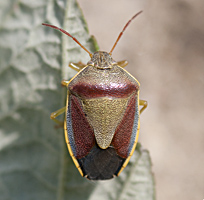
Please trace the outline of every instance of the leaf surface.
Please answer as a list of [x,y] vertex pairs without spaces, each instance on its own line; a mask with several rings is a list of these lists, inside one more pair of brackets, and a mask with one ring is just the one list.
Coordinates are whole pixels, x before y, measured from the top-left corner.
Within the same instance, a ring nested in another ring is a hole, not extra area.
[[20,0],[0,1],[0,98],[0,200],[33,200],[40,199],[59,200],[72,199],[76,200],[89,199],[154,199],[154,183],[151,171],[151,165],[148,153],[139,146],[128,166],[119,177],[109,181],[95,182],[88,181],[80,176],[71,159],[68,153],[64,138],[63,130],[54,128],[55,124],[49,117],[50,113],[57,110],[65,105],[66,90],[60,86],[61,79],[70,79],[75,73],[72,69],[68,68],[68,63],[81,61],[85,63],[90,59],[88,54],[82,49],[69,37],[59,32],[48,27],[43,27],[40,23],[48,23],[61,27],[77,38],[86,48],[92,52],[96,51],[98,47],[93,38],[89,36],[88,29],[80,8],[75,0],[56,0],[52,1],[46,0],[37,1]]

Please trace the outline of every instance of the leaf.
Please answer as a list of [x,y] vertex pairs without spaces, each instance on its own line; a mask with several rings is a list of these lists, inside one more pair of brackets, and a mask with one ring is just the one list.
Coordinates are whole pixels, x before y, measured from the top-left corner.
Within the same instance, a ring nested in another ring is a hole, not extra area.
[[89,36],[87,26],[78,4],[75,0],[58,0],[50,1],[46,0],[36,1],[22,0],[20,1],[14,0],[0,2],[0,109],[0,200],[26,200],[47,199],[52,200],[72,199],[76,200],[89,199],[131,199],[154,199],[154,183],[151,171],[151,162],[147,151],[138,146],[136,151],[127,167],[118,178],[112,180],[106,181],[91,182],[81,177],[74,165],[68,153],[64,139],[63,130],[54,128],[55,124],[49,117],[50,113],[64,106],[66,96],[65,89],[61,87],[60,83],[62,79],[69,79],[76,73],[68,67],[68,63],[81,61],[85,63],[89,60],[88,54],[82,49],[70,38],[53,29],[41,26],[43,22],[55,25],[61,27],[69,32],[73,35],[92,52],[96,51],[98,48],[93,38]]

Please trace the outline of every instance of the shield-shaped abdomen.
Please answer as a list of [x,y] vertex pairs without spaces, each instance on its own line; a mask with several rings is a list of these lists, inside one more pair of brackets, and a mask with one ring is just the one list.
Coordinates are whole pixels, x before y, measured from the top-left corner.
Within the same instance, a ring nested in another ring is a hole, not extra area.
[[82,175],[92,180],[103,180],[113,178],[114,175],[118,175],[124,163],[131,155],[135,147],[138,136],[139,114],[138,108],[139,96],[139,85],[138,81],[122,68],[116,65],[111,68],[105,69],[99,69],[92,66],[87,66],[74,77],[70,82],[68,88],[68,92],[66,118],[66,126],[67,132],[65,132],[70,153],[75,161],[75,163],[80,170]]

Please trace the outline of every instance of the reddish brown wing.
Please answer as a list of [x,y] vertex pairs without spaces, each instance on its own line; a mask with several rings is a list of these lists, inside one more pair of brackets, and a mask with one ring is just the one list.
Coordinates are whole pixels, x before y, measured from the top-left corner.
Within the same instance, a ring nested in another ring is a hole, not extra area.
[[79,159],[86,156],[90,151],[93,146],[94,146],[95,140],[94,132],[92,128],[89,124],[83,111],[80,102],[78,98],[73,95],[70,95],[69,100],[69,107],[67,115],[67,124],[68,136],[71,147],[75,157]]

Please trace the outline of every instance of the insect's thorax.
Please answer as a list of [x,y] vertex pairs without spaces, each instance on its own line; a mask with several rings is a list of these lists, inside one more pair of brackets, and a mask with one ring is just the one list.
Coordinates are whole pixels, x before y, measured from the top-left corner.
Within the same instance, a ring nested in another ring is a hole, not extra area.
[[120,98],[124,98],[129,96],[134,93],[136,93],[139,89],[139,85],[136,80],[127,73],[127,72],[117,65],[112,65],[112,67],[111,68],[101,69],[97,68],[94,66],[88,66],[77,75],[70,83],[68,89],[71,93],[79,97],[84,98],[95,98],[99,97]]

